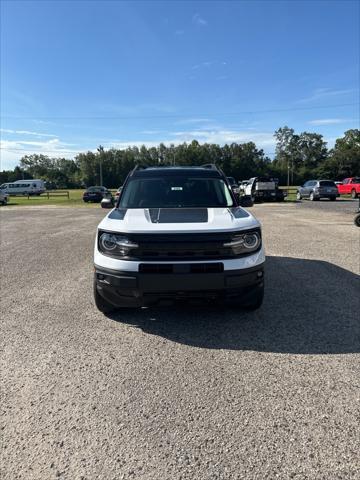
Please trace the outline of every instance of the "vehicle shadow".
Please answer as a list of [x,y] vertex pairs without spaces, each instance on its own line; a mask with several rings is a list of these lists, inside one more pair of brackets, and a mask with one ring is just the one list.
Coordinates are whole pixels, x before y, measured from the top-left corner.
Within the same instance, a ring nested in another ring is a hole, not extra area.
[[266,265],[266,293],[262,308],[255,312],[249,312],[234,308],[207,305],[203,307],[196,307],[187,305],[162,308],[152,308],[133,310],[120,310],[108,316],[110,319],[140,328],[147,333],[166,338],[172,341],[200,348],[239,350],[300,354],[335,354],[356,353],[360,351],[360,322],[359,318],[360,304],[360,276],[344,269],[324,261],[282,257],[268,257]]

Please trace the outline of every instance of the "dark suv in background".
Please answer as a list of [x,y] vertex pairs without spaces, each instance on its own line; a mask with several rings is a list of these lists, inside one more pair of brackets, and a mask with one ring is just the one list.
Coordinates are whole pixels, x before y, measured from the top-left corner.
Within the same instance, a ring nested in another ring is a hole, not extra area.
[[94,202],[99,203],[104,199],[110,199],[113,204],[113,198],[112,193],[105,187],[97,186],[93,186],[87,188],[83,195],[83,201],[86,202]]
[[327,198],[334,201],[340,196],[336,185],[334,181],[328,180],[309,180],[302,186],[298,188],[297,193],[297,200],[300,200],[304,198],[308,198],[312,201],[316,200],[320,200],[322,198]]

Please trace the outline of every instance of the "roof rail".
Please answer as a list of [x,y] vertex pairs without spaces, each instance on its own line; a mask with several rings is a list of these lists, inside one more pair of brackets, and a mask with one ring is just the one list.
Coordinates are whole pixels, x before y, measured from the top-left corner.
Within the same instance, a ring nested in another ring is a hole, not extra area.
[[225,174],[222,169],[215,164],[215,163],[211,164],[205,164],[201,165],[202,168],[206,168],[216,170],[222,177],[227,178]]
[[209,169],[218,170],[219,170],[217,166],[215,165],[217,164],[213,164],[209,163],[210,164],[206,164],[200,165],[200,167]]

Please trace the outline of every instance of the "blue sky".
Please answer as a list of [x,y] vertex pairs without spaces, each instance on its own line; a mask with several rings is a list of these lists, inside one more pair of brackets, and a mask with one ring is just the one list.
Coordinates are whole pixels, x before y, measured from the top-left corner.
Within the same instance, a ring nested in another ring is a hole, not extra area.
[[79,151],[95,149],[100,143],[106,147],[191,141],[223,143],[254,141],[270,155],[274,152],[273,130],[286,124],[298,131],[316,131],[322,133],[330,145],[349,128],[359,128],[359,3],[355,1],[182,1],[28,1],[1,1],[1,169],[13,168],[24,154],[36,152],[71,158]]

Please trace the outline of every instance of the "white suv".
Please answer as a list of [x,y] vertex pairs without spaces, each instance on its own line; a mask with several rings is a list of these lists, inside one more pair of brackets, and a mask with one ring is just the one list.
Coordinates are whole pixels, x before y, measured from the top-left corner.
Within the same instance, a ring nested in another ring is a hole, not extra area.
[[119,307],[140,307],[166,303],[176,300],[226,300],[250,309],[261,307],[264,291],[264,264],[265,258],[261,235],[261,228],[257,219],[238,205],[228,181],[223,172],[214,165],[205,165],[201,167],[136,167],[127,177],[116,206],[99,224],[95,242],[94,261],[95,265],[94,288],[95,303],[99,310],[105,313]]

